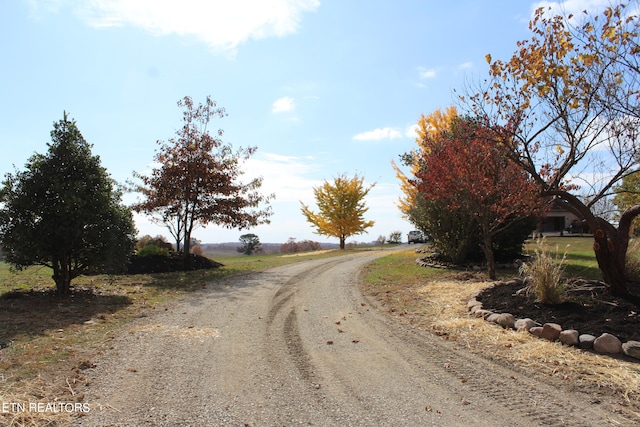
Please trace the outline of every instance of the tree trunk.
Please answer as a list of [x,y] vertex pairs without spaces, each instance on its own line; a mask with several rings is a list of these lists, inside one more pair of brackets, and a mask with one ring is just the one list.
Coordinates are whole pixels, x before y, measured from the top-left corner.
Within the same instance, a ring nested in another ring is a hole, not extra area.
[[640,296],[635,296],[630,293],[627,285],[626,262],[629,234],[632,220],[637,216],[640,211],[640,205],[636,205],[623,213],[620,219],[619,224],[617,229],[606,221],[597,217],[597,227],[594,232],[594,251],[598,265],[602,273],[604,282],[608,285],[609,292],[613,295],[623,298],[640,305]]
[[183,246],[183,251],[186,258],[190,252],[191,249],[190,244],[191,239],[190,234],[186,234],[188,235],[185,235]]
[[340,236],[340,249],[343,250],[345,249],[345,243],[346,237],[344,236]]
[[53,274],[52,278],[56,285],[56,291],[57,295],[62,296],[66,296],[70,295],[70,290],[71,274],[69,270],[69,266],[64,257],[62,260],[55,260],[53,263]]
[[594,252],[605,283],[609,291],[612,295],[620,297],[640,305],[640,296],[634,296],[629,292],[626,274],[626,259],[629,236],[632,220],[640,214],[640,204],[631,207],[622,213],[617,228],[606,220],[595,216],[587,206],[575,196],[560,190],[548,191],[546,195],[558,196],[563,206],[585,219],[594,235]]
[[605,237],[594,237],[594,251],[598,265],[603,277],[604,282],[607,284],[609,292],[613,295],[628,299],[631,296],[628,290],[626,280],[626,272],[625,264],[626,254],[616,249],[613,240]]
[[189,271],[191,268],[190,248],[191,238],[191,230],[186,230],[185,235],[183,246],[183,257],[184,267],[185,271]]
[[494,254],[492,246],[492,237],[490,233],[483,233],[483,238],[482,249],[486,258],[488,275],[490,280],[496,280],[495,261]]

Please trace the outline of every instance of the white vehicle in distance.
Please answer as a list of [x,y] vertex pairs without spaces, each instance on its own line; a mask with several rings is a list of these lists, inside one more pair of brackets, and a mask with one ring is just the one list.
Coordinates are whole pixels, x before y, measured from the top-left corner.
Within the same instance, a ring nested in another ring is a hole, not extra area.
[[422,232],[417,230],[413,230],[408,233],[408,242],[409,244],[414,243],[425,243],[426,240]]

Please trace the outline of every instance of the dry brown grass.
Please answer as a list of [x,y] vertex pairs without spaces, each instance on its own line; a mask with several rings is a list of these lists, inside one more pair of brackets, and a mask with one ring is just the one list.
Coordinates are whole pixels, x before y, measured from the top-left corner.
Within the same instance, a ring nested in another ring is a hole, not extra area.
[[[0,366],[0,402],[16,405],[0,412],[0,425],[15,426],[49,426],[64,425],[81,412],[75,405],[82,405],[84,398],[82,390],[88,383],[83,371],[93,366],[92,358],[106,347],[113,336],[110,330],[118,326],[127,314],[119,315],[100,315],[87,323],[67,325],[64,329],[46,331],[38,335],[24,336],[16,336],[11,346],[1,349]],[[51,408],[45,405],[58,405],[62,403],[73,408],[69,411]]]
[[[385,285],[366,280],[362,287],[364,292],[375,297],[388,312],[403,314],[397,318],[432,332],[448,340],[453,340],[470,351],[524,371],[529,375],[545,379],[596,393],[607,393],[616,396],[625,410],[640,417],[640,364],[584,351],[558,343],[539,339],[526,332],[507,330],[470,315],[466,305],[472,293],[491,285],[479,275],[471,276],[467,273],[454,274],[441,270],[437,272],[425,272],[425,279],[419,284],[412,273],[408,283],[388,273]],[[400,255],[396,262],[399,269],[406,270],[416,257],[411,251]],[[369,267],[369,273],[376,275],[376,264]],[[379,291],[384,286],[384,292]]]
[[[37,286],[27,287],[31,283],[47,282],[40,272],[13,275],[4,270],[0,287],[0,406],[0,426],[45,426],[66,425],[72,417],[83,411],[73,406],[84,401],[82,391],[87,383],[84,371],[93,366],[92,359],[108,348],[118,329],[133,319],[156,310],[171,310],[173,299],[202,288],[203,284],[225,274],[216,271],[181,274],[140,275],[115,277],[101,276],[86,277],[77,280],[75,296],[68,298],[59,298],[52,294],[50,288]],[[60,403],[71,404],[61,408],[49,407]],[[187,329],[186,334],[202,333],[202,331]]]
[[[225,268],[201,271],[121,276],[83,276],[73,281],[76,290],[73,297],[66,299],[57,298],[52,292],[51,271],[45,268],[33,267],[21,272],[12,272],[6,264],[0,262],[0,426],[45,426],[66,425],[73,414],[29,410],[29,404],[78,403],[83,401],[82,389],[88,383],[83,371],[92,366],[92,359],[111,347],[111,341],[122,328],[138,317],[162,310],[172,310],[175,299],[206,287],[215,287],[221,279],[249,271],[261,270],[280,265],[320,257],[339,256],[339,251],[305,253],[293,258],[271,255],[226,257],[222,259]],[[151,324],[148,332],[180,337],[204,338],[219,333],[213,329],[189,328],[161,328]],[[11,406],[1,407],[7,405],[25,405],[26,411],[12,410]]]
[[[2,417],[0,417],[0,425],[20,427],[33,426],[50,426],[63,425],[70,422],[72,417],[71,413],[47,411],[46,407],[38,409],[37,407],[32,409],[29,405],[33,405],[37,402],[61,402],[60,397],[66,395],[69,391],[59,390],[57,393],[51,386],[51,384],[39,377],[26,381],[22,381],[18,383],[11,382],[4,380],[0,377],[0,401],[5,405],[16,405],[6,407],[2,411]],[[63,402],[75,402],[76,400],[68,399]],[[74,382],[69,382],[71,388]],[[17,405],[23,405],[21,408]]]

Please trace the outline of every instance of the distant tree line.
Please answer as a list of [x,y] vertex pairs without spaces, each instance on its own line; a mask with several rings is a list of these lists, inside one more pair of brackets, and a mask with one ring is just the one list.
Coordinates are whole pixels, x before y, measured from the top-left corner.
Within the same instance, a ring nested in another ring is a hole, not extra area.
[[294,253],[312,251],[323,249],[322,248],[321,244],[315,241],[307,240],[303,240],[298,242],[295,238],[291,237],[285,243],[280,246],[280,252],[285,254],[290,253]]

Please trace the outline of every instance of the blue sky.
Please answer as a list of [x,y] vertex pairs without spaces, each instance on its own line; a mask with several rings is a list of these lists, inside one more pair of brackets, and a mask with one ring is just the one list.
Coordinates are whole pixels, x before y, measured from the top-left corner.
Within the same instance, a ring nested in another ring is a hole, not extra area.
[[[170,139],[181,125],[181,111],[175,103],[187,94],[200,103],[209,95],[229,114],[209,126],[224,129],[224,140],[236,147],[258,146],[258,151],[245,165],[246,177],[263,176],[263,193],[275,193],[271,223],[251,230],[229,230],[212,225],[195,230],[194,236],[206,243],[236,241],[242,233],[255,232],[263,242],[285,242],[289,237],[335,243],[336,239],[316,235],[300,213],[300,201],[314,206],[313,187],[342,174],[359,175],[375,185],[365,200],[370,212],[365,217],[376,222],[367,234],[352,237],[349,241],[367,242],[399,230],[405,235],[412,228],[395,206],[401,192],[390,162],[416,145],[412,128],[419,116],[454,103],[453,91],[487,76],[486,54],[506,60],[516,49],[516,41],[529,38],[528,22],[535,7],[553,3],[505,0],[484,1],[372,0],[179,0],[0,0],[0,148],[0,174],[14,171],[13,165],[21,169],[33,152],[45,153],[52,125],[68,112],[113,178],[122,183],[135,172],[149,170],[158,141]],[[571,0],[555,6],[567,10],[598,9],[609,2]],[[136,215],[139,234],[168,234],[165,230]]]

